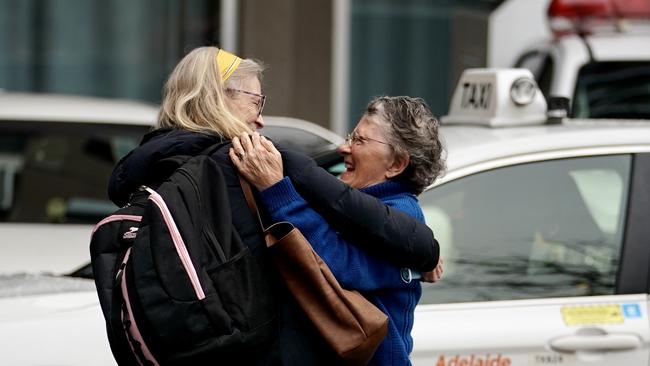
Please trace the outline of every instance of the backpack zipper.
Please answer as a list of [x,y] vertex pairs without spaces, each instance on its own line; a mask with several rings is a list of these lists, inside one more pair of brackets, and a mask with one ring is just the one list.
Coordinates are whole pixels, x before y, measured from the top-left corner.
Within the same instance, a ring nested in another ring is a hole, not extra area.
[[[221,247],[218,243],[218,241],[210,232],[206,232],[202,224],[202,235],[206,237],[212,245],[210,246],[221,261],[222,263],[226,263],[226,257],[225,253]],[[189,172],[182,168],[177,169],[190,183],[194,190],[197,200],[199,207],[199,212],[202,212],[201,199],[198,187],[194,179]]]
[[150,194],[149,199],[157,206],[163,217],[164,222],[169,230],[174,246],[192,286],[198,299],[202,300],[206,297],[201,285],[196,269],[188,252],[187,248],[170,211],[162,197],[158,193],[148,187],[147,190]]

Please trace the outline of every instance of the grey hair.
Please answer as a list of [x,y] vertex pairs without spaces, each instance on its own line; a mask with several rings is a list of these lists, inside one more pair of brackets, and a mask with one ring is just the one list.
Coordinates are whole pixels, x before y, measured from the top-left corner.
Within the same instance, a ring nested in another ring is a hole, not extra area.
[[410,160],[409,164],[402,174],[398,177],[408,182],[415,194],[420,194],[440,176],[442,175],[445,169],[445,162],[443,158],[444,147],[439,137],[439,122],[423,99],[406,96],[382,96],[374,99],[368,104],[365,114],[370,115],[378,115],[385,123],[386,138],[398,156],[408,156]]
[[225,81],[224,86],[226,90],[231,89],[241,89],[243,84],[245,80],[252,78],[257,78],[261,83],[263,79],[263,74],[267,67],[262,62],[258,60],[248,59],[243,59],[239,65],[229,78]]

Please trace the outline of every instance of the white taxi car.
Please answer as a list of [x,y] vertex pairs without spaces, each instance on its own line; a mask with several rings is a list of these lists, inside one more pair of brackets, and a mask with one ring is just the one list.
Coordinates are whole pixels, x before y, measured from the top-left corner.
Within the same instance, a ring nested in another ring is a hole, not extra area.
[[419,197],[428,223],[438,238],[445,263],[445,273],[440,283],[424,286],[423,296],[415,312],[413,365],[446,366],[580,365],[650,365],[650,322],[648,315],[650,250],[650,121],[547,118],[547,106],[529,71],[524,69],[489,70],[478,69],[465,71],[453,98],[449,115],[442,119],[442,133],[447,149],[447,174]]
[[650,119],[650,1],[612,0],[553,0],[548,9],[549,23],[554,38],[547,42],[535,45],[522,53],[515,66],[529,69],[534,75],[543,93],[548,96],[563,96],[571,101],[571,115],[578,118],[613,118]]

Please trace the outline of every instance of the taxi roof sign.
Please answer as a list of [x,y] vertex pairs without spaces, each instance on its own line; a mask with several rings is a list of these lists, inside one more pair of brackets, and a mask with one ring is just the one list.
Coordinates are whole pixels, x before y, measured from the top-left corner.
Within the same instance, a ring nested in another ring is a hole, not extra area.
[[541,124],[546,122],[547,103],[528,69],[511,68],[468,69],[463,72],[452,98],[449,114],[441,118],[442,124],[475,124],[493,127],[504,126]]

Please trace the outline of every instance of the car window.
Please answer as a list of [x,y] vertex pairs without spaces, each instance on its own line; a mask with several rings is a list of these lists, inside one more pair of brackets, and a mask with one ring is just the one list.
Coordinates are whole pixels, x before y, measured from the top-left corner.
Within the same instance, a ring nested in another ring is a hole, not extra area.
[[149,129],[145,126],[130,126],[74,123],[63,123],[9,122],[3,121],[0,128],[0,222],[53,223],[94,223],[117,208],[106,197],[108,178],[114,166],[119,159],[138,144],[143,134]]
[[619,155],[556,160],[519,165],[492,170],[458,179],[423,193],[420,198],[427,222],[437,236],[445,262],[445,274],[441,282],[424,287],[421,303],[441,303],[614,294],[615,280],[622,242],[629,182],[631,159],[630,155]]
[[650,62],[600,62],[587,64],[581,68],[578,75],[573,103],[573,108],[572,116],[580,118],[613,118],[650,119]]

